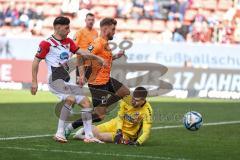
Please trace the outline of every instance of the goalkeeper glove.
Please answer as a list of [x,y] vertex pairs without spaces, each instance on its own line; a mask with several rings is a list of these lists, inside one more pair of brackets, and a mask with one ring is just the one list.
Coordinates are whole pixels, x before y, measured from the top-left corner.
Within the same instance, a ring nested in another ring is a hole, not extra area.
[[129,141],[127,144],[127,145],[138,146],[141,144],[137,141]]
[[118,129],[114,138],[114,142],[115,144],[119,144],[122,143],[123,133],[122,135],[122,130],[120,129]]

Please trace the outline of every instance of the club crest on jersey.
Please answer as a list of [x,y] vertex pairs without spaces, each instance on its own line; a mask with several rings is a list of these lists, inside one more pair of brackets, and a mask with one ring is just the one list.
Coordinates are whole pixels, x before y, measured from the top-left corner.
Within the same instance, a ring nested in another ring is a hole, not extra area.
[[139,112],[135,112],[134,117],[138,117],[139,116]]
[[90,46],[89,44],[88,51],[93,52],[91,51],[95,48],[91,45]]
[[70,48],[70,44],[67,44],[66,47],[68,50]]
[[38,48],[37,52],[40,53],[42,49],[40,48],[42,47],[38,47]]
[[60,54],[60,58],[61,60],[65,60],[69,58],[69,56],[67,52],[63,52]]

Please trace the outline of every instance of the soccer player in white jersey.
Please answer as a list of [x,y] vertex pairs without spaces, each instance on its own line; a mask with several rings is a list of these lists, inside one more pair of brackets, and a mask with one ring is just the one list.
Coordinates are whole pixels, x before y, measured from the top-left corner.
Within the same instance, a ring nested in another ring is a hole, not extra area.
[[64,102],[60,114],[57,131],[53,138],[57,141],[63,143],[67,142],[64,132],[65,122],[69,116],[71,110],[74,103],[81,104],[82,108],[82,117],[85,117],[84,129],[87,134],[87,138],[86,136],[85,142],[96,142],[100,141],[93,136],[91,126],[92,122],[90,101],[85,95],[68,94],[60,92],[52,87],[51,87],[50,83],[56,80],[61,80],[66,87],[71,84],[68,82],[70,79],[68,71],[66,67],[68,61],[73,54],[80,54],[86,58],[95,59],[101,64],[105,63],[103,59],[93,54],[91,54],[80,49],[75,44],[71,39],[67,37],[70,31],[70,25],[69,27],[70,22],[69,18],[61,16],[56,18],[53,23],[54,34],[47,39],[40,42],[38,51],[36,55],[32,64],[32,82],[31,91],[32,95],[36,94],[38,88],[37,77],[39,66],[40,61],[45,58],[48,68],[49,86],[49,90],[54,94],[62,101]]

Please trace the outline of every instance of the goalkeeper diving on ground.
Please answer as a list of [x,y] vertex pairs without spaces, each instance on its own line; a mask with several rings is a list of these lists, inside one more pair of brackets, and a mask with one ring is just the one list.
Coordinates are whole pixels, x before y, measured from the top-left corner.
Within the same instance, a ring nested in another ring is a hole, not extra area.
[[[147,94],[148,94],[147,90],[143,87],[137,87],[134,91],[132,97],[131,95],[127,96],[120,102],[120,106],[117,117],[114,118],[106,122],[96,126],[92,126],[93,128],[93,134],[100,140],[104,143],[106,142],[118,144],[137,145],[135,146],[141,145],[148,139],[150,134],[152,123],[152,108],[150,104],[146,100]],[[80,128],[73,137],[76,139],[85,139],[84,132],[84,128]]]

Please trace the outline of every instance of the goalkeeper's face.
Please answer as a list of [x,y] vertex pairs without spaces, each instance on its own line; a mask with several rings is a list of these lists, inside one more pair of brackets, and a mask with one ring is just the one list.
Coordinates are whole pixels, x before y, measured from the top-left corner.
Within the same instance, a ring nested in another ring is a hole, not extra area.
[[132,97],[132,106],[136,108],[139,107],[140,107],[145,103],[146,99],[145,98],[137,97]]

